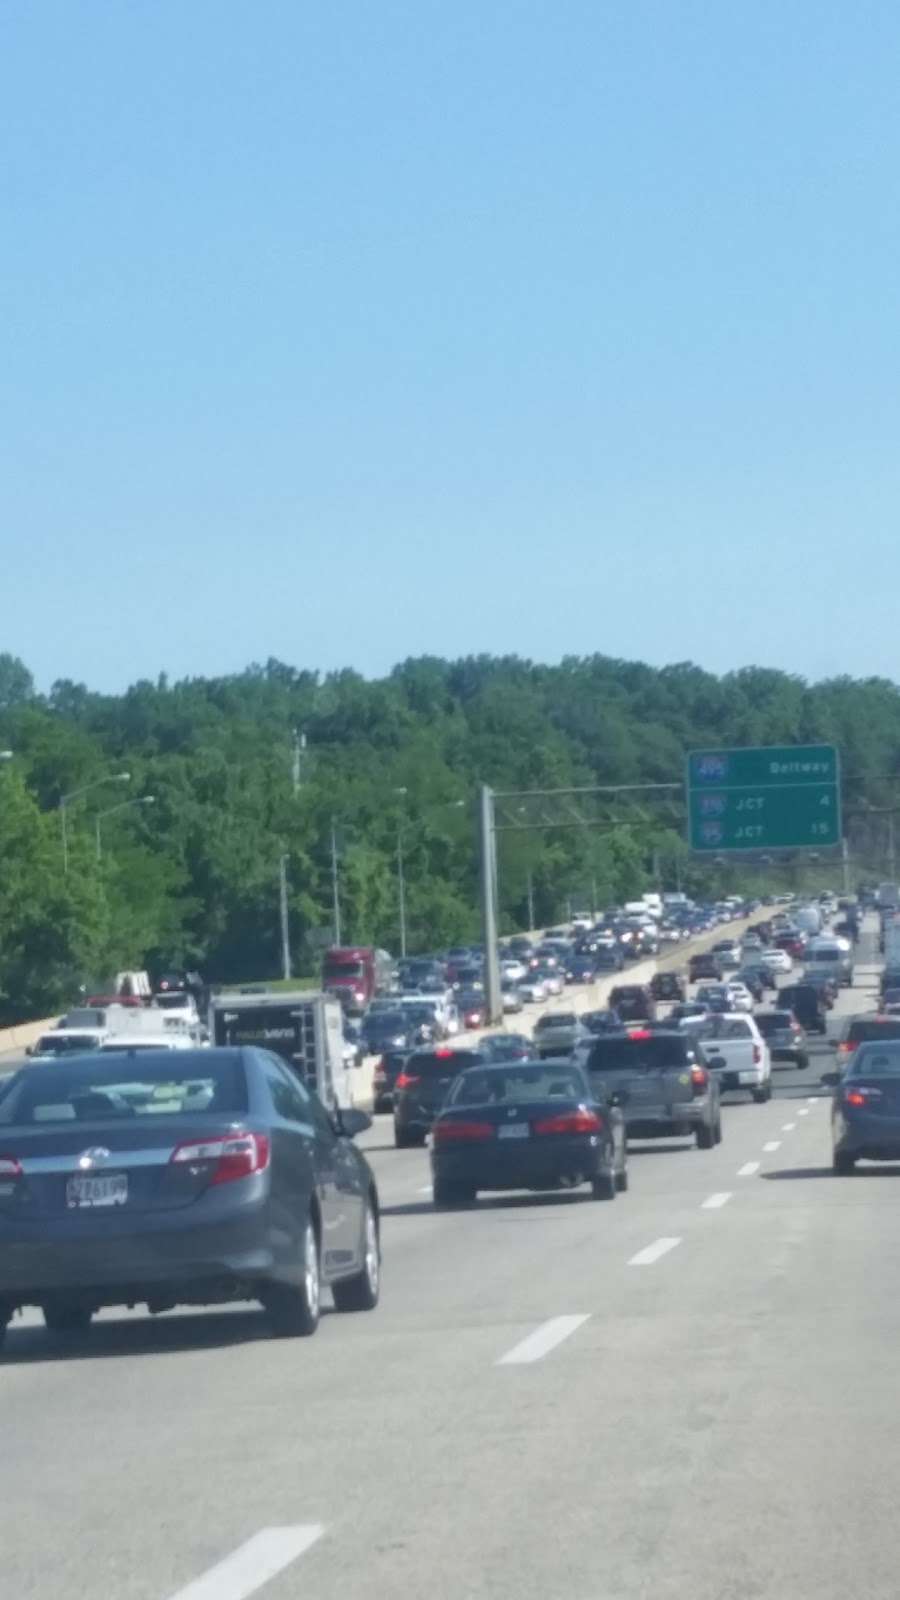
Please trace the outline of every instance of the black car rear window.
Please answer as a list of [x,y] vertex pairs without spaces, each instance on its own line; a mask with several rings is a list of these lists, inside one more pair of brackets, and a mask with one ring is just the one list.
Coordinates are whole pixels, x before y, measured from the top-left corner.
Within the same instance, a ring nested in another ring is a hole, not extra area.
[[482,1064],[486,1058],[474,1051],[454,1050],[449,1049],[435,1052],[416,1052],[409,1057],[406,1069],[409,1075],[421,1078],[436,1077],[459,1073],[466,1068]]
[[207,1052],[179,1056],[163,1051],[156,1058],[143,1051],[132,1059],[126,1053],[105,1059],[97,1055],[51,1065],[29,1067],[0,1102],[0,1125],[67,1124],[80,1121],[131,1120],[199,1112],[233,1115],[247,1112],[248,1104],[245,1071],[238,1055]]
[[452,1107],[543,1102],[554,1099],[579,1102],[588,1098],[588,1086],[581,1072],[576,1068],[563,1065],[552,1067],[520,1064],[506,1068],[493,1067],[461,1073],[448,1095],[447,1105]]
[[792,1013],[788,1011],[779,1011],[770,1013],[756,1013],[755,1020],[760,1031],[764,1036],[777,1031],[782,1031],[790,1028],[793,1018]]
[[646,1038],[624,1035],[599,1039],[592,1047],[587,1062],[588,1073],[600,1073],[616,1071],[656,1071],[684,1065],[688,1059],[689,1046],[685,1040],[675,1035],[654,1034]]
[[877,1041],[883,1039],[900,1039],[900,1019],[874,1018],[859,1018],[850,1022],[846,1037],[848,1041],[855,1044],[867,1041]]

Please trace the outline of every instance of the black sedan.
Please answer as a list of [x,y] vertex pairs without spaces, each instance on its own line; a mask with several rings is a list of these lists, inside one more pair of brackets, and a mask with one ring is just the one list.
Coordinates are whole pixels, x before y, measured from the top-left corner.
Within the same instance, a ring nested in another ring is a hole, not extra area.
[[397,1010],[373,1010],[366,1014],[361,1024],[361,1036],[369,1053],[375,1054],[388,1050],[413,1049],[417,1041],[417,1026],[405,1011],[398,1008]]
[[568,1061],[507,1064],[486,1063],[459,1073],[433,1126],[431,1157],[434,1203],[441,1207],[472,1202],[480,1191],[571,1189],[589,1183],[594,1199],[610,1200],[628,1185],[624,1119],[618,1107],[598,1101],[582,1071]]
[[0,1338],[17,1308],[40,1306],[48,1329],[60,1335],[82,1332],[100,1307],[145,1304],[154,1313],[182,1304],[202,1305],[259,1299],[277,1336],[310,1335],[317,1329],[322,1286],[330,1285],[338,1310],[371,1310],[378,1301],[380,1278],[379,1201],[373,1172],[349,1139],[371,1122],[361,1111],[328,1112],[275,1054],[251,1048],[104,1053],[30,1067],[16,1075],[0,1100]]
[[856,1051],[847,1070],[842,1074],[823,1075],[823,1082],[837,1081],[832,1108],[833,1164],[835,1173],[842,1176],[851,1175],[858,1160],[900,1161],[900,1040],[861,1045]]

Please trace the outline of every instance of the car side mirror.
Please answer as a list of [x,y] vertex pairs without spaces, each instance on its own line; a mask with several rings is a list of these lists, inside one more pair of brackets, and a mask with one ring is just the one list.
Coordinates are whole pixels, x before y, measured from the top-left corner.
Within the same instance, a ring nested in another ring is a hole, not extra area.
[[828,1087],[836,1087],[841,1081],[841,1073],[835,1069],[821,1074],[820,1079],[821,1084]]
[[373,1124],[373,1119],[368,1113],[352,1108],[335,1107],[332,1120],[335,1132],[341,1137],[353,1138],[370,1128]]
[[25,1055],[29,1057],[34,1054],[34,1046],[28,1046],[25,1050]]
[[607,1096],[606,1104],[611,1107],[621,1107],[623,1103],[623,1097],[620,1091],[614,1091]]

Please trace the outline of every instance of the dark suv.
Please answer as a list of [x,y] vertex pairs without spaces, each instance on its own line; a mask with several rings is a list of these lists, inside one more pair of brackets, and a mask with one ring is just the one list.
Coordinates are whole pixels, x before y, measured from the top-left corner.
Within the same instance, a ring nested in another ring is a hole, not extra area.
[[779,1009],[770,1011],[756,1011],[754,1019],[761,1034],[768,1045],[772,1061],[791,1061],[798,1069],[806,1069],[809,1063],[806,1036],[799,1021],[790,1010]]
[[710,1071],[702,1046],[687,1032],[642,1029],[598,1038],[586,1050],[575,1052],[578,1063],[584,1067],[592,1084],[608,1099],[613,1094],[624,1114],[628,1137],[640,1139],[694,1135],[699,1148],[708,1149],[722,1140],[720,1093],[715,1074]]
[[724,976],[725,969],[718,955],[713,952],[700,952],[691,956],[689,962],[689,980],[693,982],[706,979],[721,980]]
[[651,980],[650,989],[654,999],[673,1002],[683,1002],[686,997],[684,984],[681,977],[677,972],[663,970],[656,973]]
[[610,993],[609,1004],[618,1014],[622,1022],[654,1022],[657,1016],[656,1005],[648,986],[639,984],[615,985]]
[[452,1083],[462,1070],[485,1063],[487,1057],[478,1051],[444,1046],[426,1050],[418,1050],[410,1054],[400,1073],[394,1080],[393,1101],[395,1144],[398,1149],[424,1144],[426,1137]]

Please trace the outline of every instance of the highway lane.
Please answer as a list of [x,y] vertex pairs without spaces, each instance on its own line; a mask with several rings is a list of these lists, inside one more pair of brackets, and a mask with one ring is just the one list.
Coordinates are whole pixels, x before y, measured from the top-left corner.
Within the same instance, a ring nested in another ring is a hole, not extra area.
[[[426,1153],[388,1149],[380,1124],[367,1136],[384,1200],[385,1296],[374,1316],[328,1317],[314,1342],[270,1343],[255,1312],[100,1319],[90,1338],[66,1357],[35,1326],[14,1329],[0,1377],[6,1449],[0,1462],[4,1581],[9,1593],[45,1596],[98,1589],[131,1600],[207,1600],[185,1587],[245,1545],[251,1578],[298,1551],[264,1591],[267,1598],[450,1595],[601,1600],[692,1595],[692,1600],[777,1593],[796,1599],[896,1594],[892,1563],[871,1548],[899,1462],[887,1397],[897,1306],[884,1225],[900,1195],[894,1172],[836,1181],[828,1170],[828,1107],[814,1066],[767,1106],[729,1105],[722,1147],[702,1153],[678,1141],[633,1152],[630,1193],[605,1206],[575,1196],[486,1201],[472,1211],[435,1215],[428,1202]],[[313,1530],[283,1547],[257,1537],[268,1528]],[[216,1600],[239,1593],[232,1564],[215,1577]],[[864,983],[841,1007],[872,999]],[[499,1364],[522,1347],[538,1359]]]

